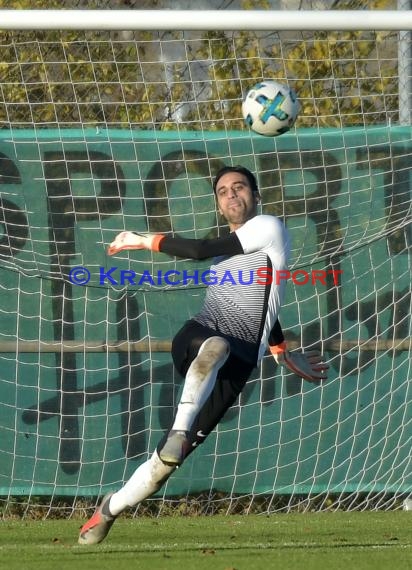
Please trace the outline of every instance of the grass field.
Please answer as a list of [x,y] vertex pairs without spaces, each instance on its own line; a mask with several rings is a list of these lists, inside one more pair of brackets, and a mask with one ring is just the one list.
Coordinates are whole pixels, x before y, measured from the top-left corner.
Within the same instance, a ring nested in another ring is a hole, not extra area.
[[115,524],[108,538],[100,545],[89,547],[77,545],[77,537],[81,522],[77,520],[15,521],[2,520],[1,524],[0,543],[0,566],[12,570],[87,570],[93,568],[101,570],[256,570],[280,569],[285,570],[366,570],[412,570],[412,512],[392,512],[277,514],[272,515],[175,517],[134,519],[120,518]]

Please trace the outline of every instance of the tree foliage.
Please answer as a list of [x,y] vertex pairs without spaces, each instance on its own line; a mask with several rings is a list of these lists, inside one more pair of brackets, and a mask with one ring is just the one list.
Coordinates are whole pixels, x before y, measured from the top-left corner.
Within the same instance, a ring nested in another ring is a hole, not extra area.
[[[258,33],[253,31],[196,33],[168,32],[127,32],[1,31],[0,36],[0,124],[5,128],[35,126],[39,127],[106,126],[164,130],[182,128],[215,130],[244,128],[241,116],[241,101],[247,90],[256,82],[266,78],[277,79],[294,85],[302,104],[300,126],[340,126],[383,123],[396,118],[398,95],[396,63],[397,53],[397,34],[370,32]],[[391,8],[390,0],[349,0],[339,2],[338,9]],[[36,8],[60,8],[60,2],[53,0],[33,2],[9,0],[3,3],[9,9]],[[267,0],[262,0],[261,5],[253,7],[268,8]],[[87,8],[102,7],[97,0]],[[112,8],[119,7],[119,2],[108,2]],[[245,2],[244,9],[252,7]]]

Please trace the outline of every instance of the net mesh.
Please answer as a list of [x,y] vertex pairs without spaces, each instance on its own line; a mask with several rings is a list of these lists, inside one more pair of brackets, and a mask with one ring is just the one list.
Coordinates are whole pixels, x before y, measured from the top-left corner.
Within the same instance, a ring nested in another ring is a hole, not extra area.
[[[242,164],[258,174],[263,211],[284,218],[293,239],[290,282],[281,321],[291,348],[320,346],[331,364],[330,380],[322,386],[309,385],[277,368],[267,356],[239,399],[212,435],[154,498],[162,511],[177,497],[207,510],[250,508],[257,504],[267,511],[296,508],[397,508],[411,490],[410,293],[410,197],[411,127],[402,120],[405,110],[404,60],[400,58],[400,40],[408,51],[409,39],[394,32],[299,33],[215,32],[36,32],[0,33],[0,181],[2,185],[0,217],[0,311],[1,315],[0,492],[9,505],[11,497],[63,511],[59,498],[75,502],[119,488],[152,451],[171,420],[182,380],[174,373],[169,352],[172,335],[200,308],[206,287],[201,277],[211,261],[195,262],[147,252],[121,253],[114,259],[105,256],[106,245],[123,229],[177,234],[195,239],[223,235],[227,229],[217,213],[209,183],[222,164]],[[241,116],[241,100],[252,85],[267,77],[294,86],[302,106],[295,130],[276,138],[259,137],[247,129]]]

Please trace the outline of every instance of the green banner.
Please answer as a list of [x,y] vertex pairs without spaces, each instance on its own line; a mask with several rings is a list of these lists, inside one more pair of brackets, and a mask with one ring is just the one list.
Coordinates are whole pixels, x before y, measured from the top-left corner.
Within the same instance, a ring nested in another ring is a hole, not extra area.
[[[411,433],[410,352],[363,349],[362,344],[373,338],[389,342],[410,337],[410,226],[406,226],[410,204],[411,128],[384,128],[307,131],[271,139],[240,133],[148,133],[121,131],[0,131],[1,236],[0,303],[1,320],[0,347],[0,494],[94,495],[120,486],[147,456],[170,423],[182,380],[174,373],[169,353],[87,351],[88,343],[171,339],[183,322],[200,308],[206,285],[193,278],[184,284],[154,283],[141,277],[172,271],[194,275],[210,265],[143,252],[108,258],[104,250],[119,230],[170,232],[197,238],[216,236],[220,225],[210,187],[211,175],[223,164],[240,163],[258,173],[262,196],[262,211],[285,217],[293,239],[292,271],[341,271],[338,286],[328,277],[327,283],[289,284],[281,321],[288,338],[307,346],[321,339],[342,344],[326,353],[331,364],[330,381],[319,387],[283,376],[268,356],[247,386],[240,403],[229,412],[218,428],[167,484],[167,494],[195,493],[209,488],[232,493],[292,493],[374,491],[409,492],[412,486],[410,459]],[[37,350],[32,346],[64,343],[80,345],[77,351]],[[90,279],[85,287],[73,282],[73,268],[86,268]]]

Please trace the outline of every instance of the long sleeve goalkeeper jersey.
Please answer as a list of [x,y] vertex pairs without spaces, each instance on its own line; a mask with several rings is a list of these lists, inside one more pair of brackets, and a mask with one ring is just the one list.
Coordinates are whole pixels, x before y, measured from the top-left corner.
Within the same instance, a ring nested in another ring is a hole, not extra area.
[[167,236],[160,242],[159,250],[173,256],[196,259],[214,258],[210,269],[211,283],[207,288],[204,305],[192,319],[226,337],[230,343],[232,352],[245,361],[256,364],[260,361],[267,349],[268,344],[279,344],[284,339],[278,320],[278,315],[283,302],[286,284],[285,273],[290,252],[290,240],[284,224],[276,217],[268,215],[258,215],[246,222],[243,226],[224,237],[204,240]]

